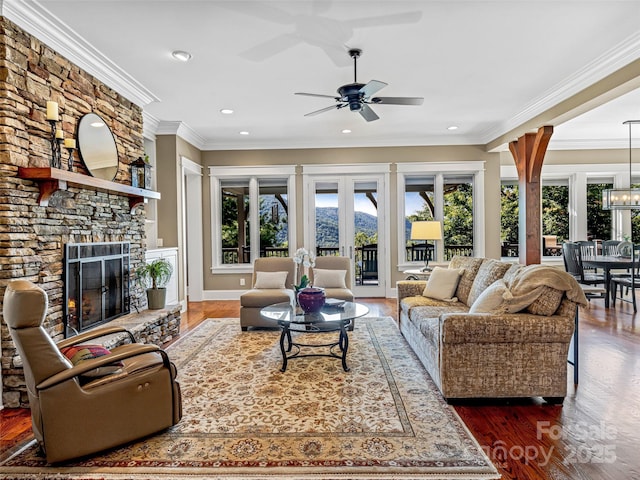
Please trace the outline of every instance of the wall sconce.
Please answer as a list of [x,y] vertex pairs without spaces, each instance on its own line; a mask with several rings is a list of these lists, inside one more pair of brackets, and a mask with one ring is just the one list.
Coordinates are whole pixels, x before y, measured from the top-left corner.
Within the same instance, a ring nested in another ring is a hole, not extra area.
[[133,187],[145,189],[151,189],[151,165],[145,161],[141,156],[138,159],[131,163],[130,167],[131,173],[131,183]]

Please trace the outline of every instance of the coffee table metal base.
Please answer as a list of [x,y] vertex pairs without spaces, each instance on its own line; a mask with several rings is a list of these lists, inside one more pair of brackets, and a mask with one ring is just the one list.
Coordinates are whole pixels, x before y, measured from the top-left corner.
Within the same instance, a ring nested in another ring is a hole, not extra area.
[[[278,323],[281,329],[280,346],[283,361],[281,371],[285,373],[289,359],[304,357],[329,357],[341,359],[342,367],[345,372],[349,371],[346,360],[349,343],[347,329],[352,322],[350,319],[339,322],[337,327],[327,328],[321,328],[315,324],[309,324],[305,326],[295,326],[291,329],[291,323],[287,321],[279,321]],[[302,333],[324,333],[339,332],[339,337],[336,342],[322,343],[309,343],[293,342],[291,332]],[[312,348],[324,348],[328,349],[328,353],[303,353],[303,349],[309,349]],[[326,323],[322,326],[326,327]]]

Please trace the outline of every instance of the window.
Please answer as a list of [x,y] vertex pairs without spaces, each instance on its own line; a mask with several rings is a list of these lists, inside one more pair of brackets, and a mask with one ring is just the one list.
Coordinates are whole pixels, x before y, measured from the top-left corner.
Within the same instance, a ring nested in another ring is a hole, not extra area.
[[[484,210],[478,206],[484,204],[484,162],[457,162],[451,163],[398,164],[398,193],[399,203],[398,228],[398,257],[400,270],[423,264],[424,255],[428,255],[430,260],[447,261],[456,254],[465,255],[484,255]],[[444,240],[435,242],[435,248],[425,249],[425,241],[410,239],[411,223],[418,220],[442,220],[443,226]]]
[[[542,173],[542,235],[555,236],[558,246],[564,241],[583,240],[589,238],[601,240],[612,239],[621,239],[630,231],[640,239],[640,213],[632,209],[630,218],[624,211],[602,211],[602,191],[607,188],[618,188],[628,185],[628,165],[620,164],[576,164],[562,165],[544,165]],[[501,170],[502,193],[501,200],[501,228],[502,256],[517,256],[518,222],[518,184],[515,166],[502,165]],[[554,249],[545,249],[544,255],[548,255]],[[633,181],[640,180],[634,177]]]
[[291,236],[295,229],[295,219],[290,219],[288,213],[294,207],[289,200],[293,198],[295,167],[210,167],[212,210],[212,271],[224,273],[229,271],[242,272],[250,272],[253,259],[266,256],[290,256],[289,245],[295,244]]

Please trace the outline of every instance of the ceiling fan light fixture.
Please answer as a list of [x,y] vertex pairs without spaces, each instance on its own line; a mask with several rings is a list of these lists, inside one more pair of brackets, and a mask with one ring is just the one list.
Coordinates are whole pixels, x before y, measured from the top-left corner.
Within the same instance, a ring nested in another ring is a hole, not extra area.
[[632,125],[636,124],[640,124],[640,120],[628,120],[622,123],[629,126],[629,188],[616,188],[603,190],[602,195],[602,210],[625,210],[640,209],[640,188],[631,188],[632,180]]
[[188,52],[180,50],[172,51],[172,55],[174,58],[183,62],[188,62],[192,57],[192,55]]

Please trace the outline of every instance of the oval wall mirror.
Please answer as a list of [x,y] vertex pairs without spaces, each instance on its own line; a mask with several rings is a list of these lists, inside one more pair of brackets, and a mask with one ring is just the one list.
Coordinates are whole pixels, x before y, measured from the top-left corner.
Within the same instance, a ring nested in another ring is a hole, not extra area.
[[115,139],[111,131],[105,121],[98,115],[94,113],[90,113],[81,117],[78,126],[78,150],[81,158],[89,172],[93,177],[113,181],[118,171],[118,157]]

